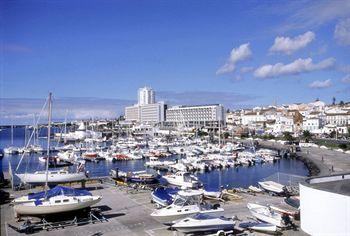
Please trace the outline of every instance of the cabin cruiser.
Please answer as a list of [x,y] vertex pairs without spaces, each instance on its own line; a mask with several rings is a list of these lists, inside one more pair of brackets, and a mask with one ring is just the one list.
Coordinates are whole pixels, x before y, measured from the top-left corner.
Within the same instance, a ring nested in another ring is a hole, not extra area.
[[222,214],[224,210],[217,205],[212,206],[212,205],[202,201],[203,195],[201,191],[195,190],[186,191],[182,190],[183,191],[179,191],[173,203],[167,207],[155,210],[151,214],[151,216],[161,223],[166,224],[172,224],[176,221],[180,219],[194,215],[198,213],[203,213],[216,216]]
[[268,207],[262,205],[250,203],[249,204],[248,202],[247,207],[253,216],[257,218],[258,220],[275,225],[278,227],[285,227],[285,224],[281,214],[278,213],[274,211]]
[[183,188],[198,188],[200,185],[200,181],[199,183],[198,178],[193,175],[189,174],[191,173],[180,171],[179,171],[174,174],[167,175],[163,176],[163,177],[167,182],[168,183],[172,185],[179,186]]
[[233,230],[234,227],[236,222],[232,219],[223,217],[224,216],[218,217],[215,216],[207,214],[199,213],[191,217],[188,217],[179,221],[172,225],[172,228],[176,229],[178,231],[185,233],[192,233],[207,232],[223,230]]
[[260,187],[268,191],[275,193],[280,194],[284,193],[285,189],[285,186],[276,182],[272,181],[261,181],[263,182],[259,182],[257,183],[261,186]]
[[76,190],[76,189],[58,186],[58,187],[52,189],[23,197],[16,200],[15,201],[14,209],[17,215],[17,216],[24,215],[44,215],[61,213],[65,212],[74,211],[86,208],[91,206],[99,202],[103,198],[100,196],[94,196],[89,192],[85,190]]

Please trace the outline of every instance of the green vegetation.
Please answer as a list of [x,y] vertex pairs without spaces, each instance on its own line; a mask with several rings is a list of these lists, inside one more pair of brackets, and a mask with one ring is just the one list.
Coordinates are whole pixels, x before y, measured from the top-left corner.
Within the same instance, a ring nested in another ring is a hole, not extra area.
[[290,132],[283,132],[283,139],[287,141],[292,142],[294,141],[294,137],[292,136]]

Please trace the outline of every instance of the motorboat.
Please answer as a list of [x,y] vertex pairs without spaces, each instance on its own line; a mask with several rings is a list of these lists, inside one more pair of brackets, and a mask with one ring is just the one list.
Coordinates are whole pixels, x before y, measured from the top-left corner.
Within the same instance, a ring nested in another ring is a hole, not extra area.
[[161,206],[167,206],[173,203],[174,200],[176,195],[179,191],[179,189],[177,188],[170,188],[158,187],[160,188],[156,188],[151,194],[152,200],[156,203]]
[[179,186],[183,188],[198,188],[200,185],[200,181],[199,183],[198,178],[193,175],[189,174],[191,173],[180,171],[179,171],[174,174],[164,175],[163,177],[167,182],[168,183],[172,185]]
[[256,187],[252,185],[251,185],[247,188],[253,192],[257,193],[261,193],[263,190],[260,188]]
[[241,228],[253,230],[263,232],[276,232],[277,230],[277,229],[276,225],[268,223],[256,222],[242,222],[244,223],[240,223],[239,226]]
[[158,221],[164,224],[172,224],[176,221],[180,219],[194,215],[198,213],[203,213],[211,215],[218,216],[222,215],[224,209],[219,206],[218,204],[214,205],[209,204],[203,201],[202,200],[202,192],[197,190],[186,191],[180,190],[173,203],[167,207],[155,210],[151,214],[151,216]]
[[263,182],[259,182],[257,183],[261,186],[260,187],[268,191],[275,193],[280,194],[284,193],[285,186],[276,182],[272,181],[261,181]]
[[258,220],[275,225],[278,227],[285,227],[284,220],[283,222],[282,215],[276,212],[269,208],[269,207],[257,204],[252,203],[248,203],[247,206],[247,207],[253,216],[257,218]]
[[158,182],[159,176],[158,174],[152,174],[148,173],[145,171],[138,171],[130,172],[132,171],[126,172],[118,170],[111,170],[110,174],[111,174],[112,177],[116,179],[120,179],[124,181],[125,182],[139,183],[148,184],[153,184]]
[[233,230],[234,227],[236,222],[232,219],[223,217],[224,216],[218,217],[211,215],[200,213],[199,213],[195,215],[181,220],[172,225],[172,229],[173,228],[183,233],[192,233],[209,232],[223,230]]
[[87,177],[85,172],[81,172],[71,173],[69,171],[63,170],[55,170],[51,171],[37,171],[33,173],[29,173],[17,174],[15,175],[20,178],[21,182],[29,184],[43,184],[46,182],[46,176],[48,177],[47,182],[50,184],[54,184],[72,182],[85,180]]
[[86,208],[91,206],[99,202],[103,198],[100,196],[94,196],[89,192],[85,190],[78,190],[71,188],[65,187],[65,190],[62,190],[60,186],[59,188],[49,190],[46,192],[41,192],[27,196],[28,200],[34,200],[20,203],[20,200],[14,205],[14,209],[17,215],[17,216],[26,215],[40,216],[52,214],[57,214],[65,212],[74,211]]

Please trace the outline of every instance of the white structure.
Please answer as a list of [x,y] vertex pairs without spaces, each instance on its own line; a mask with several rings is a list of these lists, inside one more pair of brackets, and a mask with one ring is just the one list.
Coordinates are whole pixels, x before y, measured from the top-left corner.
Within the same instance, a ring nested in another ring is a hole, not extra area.
[[138,105],[143,106],[141,105],[154,104],[155,102],[155,93],[153,89],[149,87],[143,87],[138,90]]
[[301,227],[303,231],[310,235],[350,235],[350,191],[348,187],[350,183],[350,173],[344,174],[322,177],[311,178],[305,183],[300,183],[300,209]]
[[160,102],[156,103],[155,100],[155,92],[150,87],[139,88],[138,95],[138,104],[131,106],[125,108],[125,117],[126,121],[146,123],[152,124],[161,122],[165,121],[165,114],[166,106],[164,102]]
[[309,131],[313,133],[318,131],[321,127],[321,120],[318,118],[306,118],[308,119],[304,119],[303,124],[303,130],[305,130]]
[[125,108],[125,119],[128,121],[132,121],[139,122],[140,120],[140,106],[138,105],[133,105],[135,106],[130,106]]
[[207,105],[185,106],[175,106],[167,109],[166,114],[166,121],[171,122],[175,124],[185,124],[186,126],[205,125],[203,126],[209,125],[213,125],[219,123],[225,123],[225,111],[223,105],[219,104],[213,104],[211,105]]
[[294,121],[293,117],[285,116],[279,116],[276,120],[276,121],[273,128],[273,132],[276,134],[281,134],[284,132],[294,132]]
[[350,111],[344,110],[338,108],[334,108],[334,109],[327,110],[325,114],[326,114],[326,124],[330,124],[340,126],[347,126],[350,116]]
[[166,106],[165,106],[164,102],[157,102],[159,103],[147,104],[140,106],[140,122],[143,123],[157,123],[165,121],[165,110]]

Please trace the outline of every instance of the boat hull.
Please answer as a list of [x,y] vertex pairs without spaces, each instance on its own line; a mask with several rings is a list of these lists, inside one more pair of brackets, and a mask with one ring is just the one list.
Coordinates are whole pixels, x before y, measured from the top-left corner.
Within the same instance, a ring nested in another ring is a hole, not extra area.
[[[81,172],[79,173],[72,173],[60,175],[50,174],[48,176],[48,183],[52,184],[55,183],[63,183],[81,181],[86,179],[86,177],[85,173]],[[17,175],[21,180],[23,183],[32,184],[45,184],[46,180],[46,174],[35,174],[30,173],[26,174],[17,174]]]
[[79,210],[90,207],[91,206],[97,203],[101,200],[101,196],[90,201],[85,201],[71,204],[57,205],[52,206],[40,205],[37,206],[29,204],[23,204],[15,205],[14,208],[15,212],[19,215],[43,215],[56,214],[66,212]]

